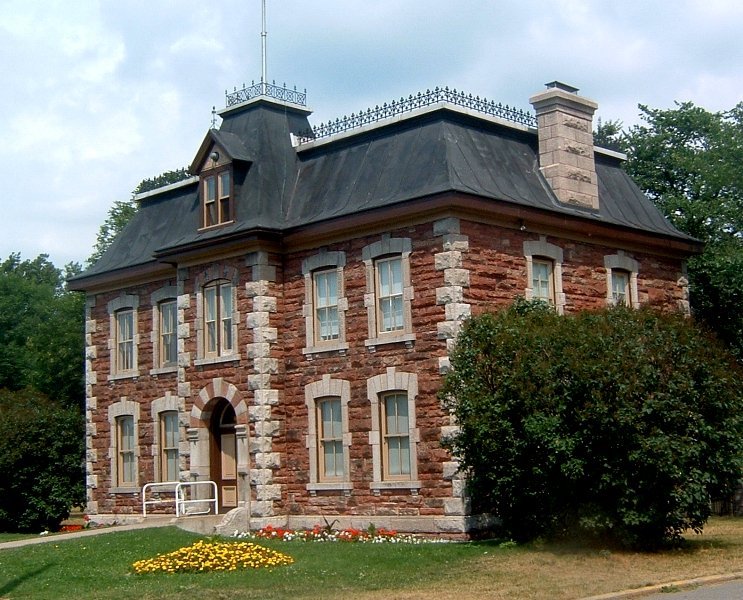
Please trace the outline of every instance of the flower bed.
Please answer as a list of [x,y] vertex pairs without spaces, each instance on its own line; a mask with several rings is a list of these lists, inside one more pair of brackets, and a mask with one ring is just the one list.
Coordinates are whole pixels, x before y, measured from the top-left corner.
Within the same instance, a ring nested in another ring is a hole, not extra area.
[[312,529],[294,530],[269,525],[255,532],[243,532],[235,531],[233,537],[241,539],[276,539],[284,541],[329,542],[389,543],[411,543],[416,544],[421,542],[421,538],[413,535],[399,534],[395,531],[382,528],[377,528],[371,525],[366,530],[351,528],[340,530],[334,529],[329,526],[324,527],[317,525]]
[[270,568],[288,565],[294,562],[293,558],[285,554],[248,542],[221,542],[199,541],[190,546],[181,548],[173,552],[157,556],[153,558],[137,561],[131,565],[136,574],[159,573],[204,572],[211,571],[234,571],[240,568],[245,569]]

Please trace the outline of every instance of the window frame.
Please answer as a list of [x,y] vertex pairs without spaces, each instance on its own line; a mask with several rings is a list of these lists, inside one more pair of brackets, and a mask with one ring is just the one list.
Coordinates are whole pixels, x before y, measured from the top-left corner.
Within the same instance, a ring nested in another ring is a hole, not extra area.
[[[176,367],[178,360],[178,315],[177,300],[174,298],[164,300],[158,303],[159,341],[159,346],[158,351],[159,357],[158,364],[161,368]],[[166,331],[165,324],[165,313],[164,306],[173,311],[172,330]],[[171,349],[172,353],[172,359],[168,360],[166,356],[166,349]],[[172,338],[166,343],[166,335]]]
[[[137,295],[123,293],[107,303],[107,310],[109,314],[109,332],[108,336],[109,364],[108,381],[139,376],[138,353],[139,345],[141,340],[138,330],[139,317],[138,313],[139,305],[139,299]],[[131,315],[131,338],[124,340],[120,335],[121,328],[120,320],[123,315]],[[120,358],[121,343],[130,349],[129,356],[131,365],[122,365]]]
[[[136,483],[136,472],[134,422],[134,415],[121,415],[116,418],[116,444],[117,474],[116,487],[133,487]],[[125,425],[128,425],[128,431],[125,431]],[[131,475],[130,479],[126,475]]]
[[[556,298],[554,283],[554,264],[551,259],[539,257],[532,257],[532,278],[531,282],[532,292],[532,298],[542,300],[548,302],[551,306],[555,307],[555,296]],[[546,267],[547,278],[544,282],[540,276],[538,267]],[[541,288],[546,283],[547,292],[546,296],[541,294]]]
[[628,278],[626,294],[627,301],[626,305],[632,308],[638,308],[640,305],[638,291],[638,284],[639,262],[627,255],[620,249],[616,254],[604,256],[604,265],[606,272],[606,302],[607,306],[614,306],[617,304],[614,294],[614,279],[615,273],[624,272]]
[[562,279],[563,261],[563,249],[546,241],[546,236],[540,236],[538,240],[531,240],[523,242],[523,251],[526,262],[526,285],[524,295],[527,300],[536,299],[534,291],[534,263],[540,264],[551,260],[551,284],[550,289],[554,299],[551,304],[558,314],[564,314],[566,299],[563,289]]
[[[382,393],[379,404],[381,413],[380,418],[380,436],[382,444],[381,458],[382,462],[382,473],[384,481],[403,480],[409,480],[411,469],[410,438],[410,429],[409,424],[410,416],[407,412],[409,408],[407,394],[397,391]],[[394,400],[395,408],[394,421],[401,420],[400,414],[403,407],[405,411],[404,424],[401,430],[399,423],[397,429],[391,433],[388,426],[391,418],[389,402]],[[392,456],[393,450],[391,440],[397,440],[399,444],[397,450],[398,454],[399,472],[393,473],[391,468],[393,464]],[[402,454],[402,441],[407,445],[407,461],[403,461]]]
[[[403,342],[411,349],[416,337],[413,329],[412,302],[414,298],[414,288],[411,282],[411,265],[412,243],[411,238],[393,238],[386,234],[380,240],[362,248],[362,259],[365,265],[366,279],[366,293],[364,297],[364,303],[367,310],[368,334],[365,344],[370,351],[375,351],[378,345]],[[380,275],[380,265],[385,265],[399,258],[402,290],[402,295],[395,294],[394,298],[401,298],[402,310],[402,327],[384,331],[384,320],[381,302]]]
[[[235,323],[235,287],[230,280],[213,280],[202,287],[202,304],[204,328],[203,351],[203,358],[221,358],[234,355],[236,346],[234,327]],[[214,293],[214,301],[213,306],[214,314],[210,316],[210,305],[209,296]],[[226,305],[225,298],[229,298],[229,306]],[[230,340],[228,346],[225,338]],[[210,332],[210,324],[214,325]]]
[[[351,398],[351,389],[349,380],[335,379],[328,375],[324,375],[321,380],[305,385],[305,403],[307,410],[308,424],[305,444],[308,451],[309,463],[309,482],[305,485],[311,496],[321,492],[339,492],[349,496],[353,486],[350,480],[350,453],[352,438],[349,427],[349,410],[348,406]],[[327,477],[322,462],[322,420],[320,416],[319,403],[327,399],[335,399],[340,400],[340,406],[343,473],[341,477]]]
[[[338,282],[338,278],[337,269],[323,268],[312,272],[314,334],[315,336],[314,345],[321,345],[325,343],[337,343],[340,338],[340,332]],[[324,287],[327,289],[331,287],[331,282],[334,282],[334,295],[332,299],[329,293],[326,298],[331,300],[326,303],[321,303],[320,288],[321,288],[320,281],[324,281]],[[332,331],[330,336],[324,336],[323,332],[328,322],[331,324]],[[335,317],[334,320],[327,318],[327,315],[334,313]],[[321,318],[321,313],[325,315],[325,319]]]
[[[228,163],[201,173],[200,189],[201,203],[201,229],[207,229],[228,224],[234,222],[234,181],[232,165]],[[226,191],[223,181],[224,177],[229,179]],[[211,195],[210,184],[213,184],[213,196]],[[213,208],[213,216],[210,216],[210,208]]]
[[[385,373],[371,378],[367,380],[367,397],[371,406],[371,429],[369,433],[369,441],[372,447],[373,480],[369,485],[372,492],[378,496],[382,490],[409,490],[413,494],[417,494],[422,485],[418,478],[418,444],[420,440],[420,432],[416,425],[416,400],[418,393],[418,376],[414,373],[400,372],[390,366]],[[407,434],[409,454],[409,473],[394,474],[389,472],[389,461],[388,446],[385,442],[385,399],[392,396],[403,396],[407,401]]]
[[[180,433],[179,414],[177,410],[163,410],[158,413],[159,469],[159,475],[158,479],[162,482],[169,481],[179,481],[180,477],[180,465],[179,467],[180,453],[179,447],[180,441]],[[168,432],[167,421],[171,419],[175,419],[175,436],[174,445],[168,445]],[[175,454],[175,469],[174,477],[170,478],[169,457],[174,452]]]
[[[335,482],[342,481],[346,478],[345,455],[343,444],[343,432],[342,401],[339,396],[327,396],[319,398],[315,401],[317,430],[317,446],[318,482]],[[322,410],[327,406],[331,406],[333,430],[337,424],[338,431],[327,433],[325,427],[326,421]],[[332,447],[333,462],[336,466],[334,474],[327,474],[327,450]],[[338,465],[340,461],[340,471],[338,475]]]
[[[336,351],[344,354],[349,347],[346,338],[346,322],[345,318],[348,307],[348,301],[345,295],[344,273],[346,262],[345,252],[323,250],[304,259],[302,263],[302,273],[304,280],[304,303],[302,308],[305,321],[305,346],[302,353],[310,356],[315,353]],[[337,321],[338,335],[336,339],[323,340],[319,334],[320,326],[318,319],[317,284],[317,275],[321,274],[330,278],[335,274]]]
[[[135,493],[139,491],[139,459],[140,455],[139,438],[139,418],[140,408],[138,402],[130,400],[126,397],[122,397],[119,401],[110,405],[108,409],[109,435],[109,448],[111,493]],[[132,444],[131,448],[123,448],[122,427],[123,422],[131,422],[132,430],[131,440]],[[131,481],[126,479],[124,453],[131,459],[130,466],[133,477]]]
[[[405,320],[403,303],[404,291],[404,286],[402,278],[402,255],[392,255],[375,259],[375,280],[377,323],[378,336],[395,333],[405,329]],[[393,265],[398,265],[399,274],[395,272]],[[385,285],[383,281],[385,273],[388,281]],[[385,306],[388,306],[388,312],[385,311]],[[388,320],[392,326],[386,325]],[[399,275],[399,280],[394,279]],[[385,291],[385,286],[389,291]]]
[[[116,373],[130,372],[135,370],[134,363],[134,324],[135,320],[134,315],[134,310],[131,308],[123,308],[116,311],[114,315],[115,323],[115,355]],[[128,323],[126,327],[122,326],[125,319]],[[129,330],[127,335],[125,329]]]
[[[630,290],[630,272],[622,269],[611,269],[611,287],[612,301],[613,305],[623,305],[628,307],[632,307],[632,302]],[[618,294],[618,287],[617,283],[621,283],[621,292]]]

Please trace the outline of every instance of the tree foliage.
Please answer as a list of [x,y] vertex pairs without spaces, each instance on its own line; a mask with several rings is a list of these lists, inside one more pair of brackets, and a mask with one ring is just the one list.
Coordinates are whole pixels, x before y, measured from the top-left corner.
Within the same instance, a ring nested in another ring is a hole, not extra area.
[[712,113],[687,101],[670,110],[653,109],[641,105],[642,117],[646,124],[631,128],[624,139],[628,156],[627,169],[641,188],[648,194],[679,229],[706,242],[713,243],[728,242],[732,239],[740,239],[743,234],[743,171],[740,167],[743,160],[743,102],[728,112]]
[[168,171],[154,177],[142,180],[132,193],[132,197],[126,201],[115,201],[110,209],[104,223],[100,226],[93,252],[87,261],[87,266],[92,266],[104,254],[115,238],[124,228],[137,212],[138,206],[135,196],[171,184],[187,179],[190,175],[185,168]]
[[3,476],[0,480],[0,531],[27,531],[56,530],[62,520],[68,516],[71,508],[84,502],[84,421],[79,410],[63,407],[35,391],[28,389],[18,391],[0,390],[0,472]]
[[596,130],[593,133],[593,140],[595,145],[600,147],[622,152],[624,151],[622,132],[623,123],[618,120],[612,120],[604,121],[599,117]]
[[721,346],[682,316],[619,308],[561,317],[542,304],[520,301],[506,311],[474,317],[465,324],[451,357],[452,367],[441,392],[461,429],[448,443],[467,475],[474,509],[498,515],[507,534],[520,540],[578,532],[607,536],[629,545],[649,547],[677,540],[685,529],[700,531],[710,513],[710,500],[731,492],[743,466],[743,392],[740,388],[742,370]]
[[728,344],[739,360],[743,362],[743,269],[743,168],[743,102],[730,111],[713,113],[688,102],[679,104],[674,109],[662,110],[640,106],[645,124],[633,127],[621,137],[623,148],[628,155],[627,169],[641,188],[680,230],[705,242],[706,247],[703,254],[690,260],[688,266],[692,309],[696,317],[705,322]]
[[82,406],[84,397],[83,364],[84,332],[84,300],[82,296],[65,290],[64,280],[80,270],[77,264],[69,264],[63,273],[51,263],[46,255],[41,255],[33,260],[21,260],[20,254],[11,254],[0,266],[0,387],[18,391],[31,386],[66,406]]

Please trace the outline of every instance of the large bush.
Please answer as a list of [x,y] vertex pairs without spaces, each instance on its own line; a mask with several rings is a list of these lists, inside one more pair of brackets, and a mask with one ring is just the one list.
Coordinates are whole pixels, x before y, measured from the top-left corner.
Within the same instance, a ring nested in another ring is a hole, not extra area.
[[447,376],[441,395],[454,413],[462,430],[449,442],[468,478],[474,509],[498,515],[507,534],[520,540],[568,533],[606,535],[627,544],[646,547],[679,540],[683,530],[701,530],[710,513],[710,499],[729,493],[740,477],[743,464],[743,399],[741,369],[722,347],[682,316],[621,308],[562,317],[545,306],[521,300],[506,311],[474,317],[465,324],[452,355],[452,370]]
[[61,406],[37,392],[28,389],[19,391],[0,390],[0,531],[28,531],[55,530],[73,506],[84,502],[84,419],[78,410]]

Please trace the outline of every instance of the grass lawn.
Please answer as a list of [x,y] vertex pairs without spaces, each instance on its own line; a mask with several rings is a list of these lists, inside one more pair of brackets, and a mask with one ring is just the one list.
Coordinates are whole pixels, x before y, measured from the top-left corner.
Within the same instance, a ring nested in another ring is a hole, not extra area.
[[653,554],[614,551],[563,544],[543,544],[506,548],[494,542],[455,544],[361,544],[258,541],[293,556],[295,564],[277,569],[216,573],[164,575],[132,575],[130,563],[191,544],[202,537],[172,527],[105,534],[88,538],[64,540],[64,535],[47,543],[0,551],[0,598],[66,599],[97,598],[179,599],[186,595],[202,598],[341,598],[380,599],[448,598],[459,600],[490,598],[575,598],[673,580],[743,570],[743,519],[712,519],[702,536],[690,535],[687,549]]

